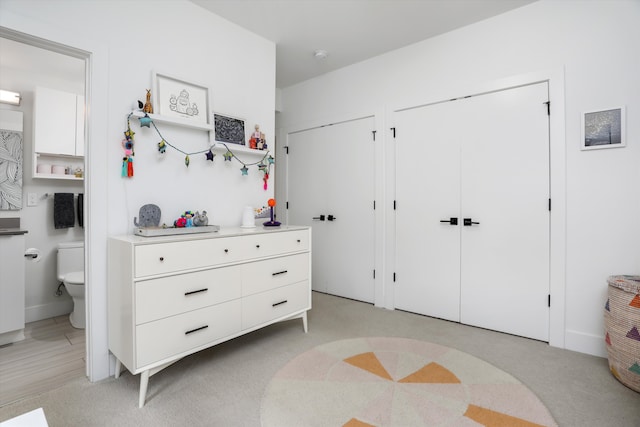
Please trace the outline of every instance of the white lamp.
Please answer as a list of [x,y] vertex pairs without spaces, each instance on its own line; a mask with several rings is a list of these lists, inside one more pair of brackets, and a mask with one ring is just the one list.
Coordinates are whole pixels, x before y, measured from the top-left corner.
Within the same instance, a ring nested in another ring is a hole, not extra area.
[[5,103],[12,105],[20,105],[20,99],[21,101],[20,93],[9,91],[4,90],[0,90],[0,102]]

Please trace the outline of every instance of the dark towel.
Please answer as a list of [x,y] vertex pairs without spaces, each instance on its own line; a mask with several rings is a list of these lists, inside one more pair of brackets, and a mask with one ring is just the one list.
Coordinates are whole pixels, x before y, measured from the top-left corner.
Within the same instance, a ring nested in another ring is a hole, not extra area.
[[77,209],[78,223],[80,227],[83,227],[83,216],[84,218],[83,211],[83,193],[79,193],[77,199]]
[[74,193],[54,193],[54,227],[58,229],[74,227],[75,223],[74,204]]

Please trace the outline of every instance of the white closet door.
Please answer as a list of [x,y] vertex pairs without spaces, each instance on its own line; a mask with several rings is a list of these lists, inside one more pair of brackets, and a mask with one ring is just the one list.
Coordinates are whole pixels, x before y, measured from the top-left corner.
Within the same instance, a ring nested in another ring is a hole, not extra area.
[[441,221],[460,218],[460,141],[455,132],[461,126],[457,103],[448,102],[439,104],[407,110],[395,114],[396,138],[396,262],[395,307],[401,309],[454,321],[460,321],[459,303],[460,299],[460,226]]
[[549,311],[547,302],[549,290],[549,135],[547,107],[544,103],[548,100],[547,83],[542,83],[465,99],[465,107],[469,114],[465,114],[461,162],[461,216],[480,223],[462,227],[461,278],[461,322],[541,340],[548,341]]
[[[288,178],[289,224],[311,225],[313,244],[313,289],[323,292],[367,302],[374,302],[375,292],[373,275],[375,250],[374,231],[374,149],[372,135],[374,128],[373,118],[365,118],[309,130],[289,135]],[[324,221],[315,219],[321,216],[324,215]]]
[[[548,99],[546,83],[532,85],[403,111],[395,114],[396,138],[396,263],[395,306],[400,309],[547,341],[549,314],[547,299],[549,288],[549,158],[548,117],[545,103]],[[459,219],[456,226],[443,222],[451,217]],[[478,224],[464,225],[465,218]]]

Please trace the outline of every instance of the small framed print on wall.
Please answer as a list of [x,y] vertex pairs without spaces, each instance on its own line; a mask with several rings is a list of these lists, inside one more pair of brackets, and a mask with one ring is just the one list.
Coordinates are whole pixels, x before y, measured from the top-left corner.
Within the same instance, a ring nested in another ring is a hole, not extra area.
[[614,108],[585,112],[582,117],[582,130],[581,149],[586,150],[623,147],[626,145],[625,130],[625,107],[616,107]]
[[244,120],[237,118],[214,113],[215,141],[237,144],[241,145],[245,145],[245,135]]
[[152,85],[155,92],[153,106],[155,113],[163,116],[177,118],[192,122],[197,122],[203,124],[211,124],[209,120],[210,102],[209,88],[198,84],[192,83],[163,74],[154,72],[152,76]]

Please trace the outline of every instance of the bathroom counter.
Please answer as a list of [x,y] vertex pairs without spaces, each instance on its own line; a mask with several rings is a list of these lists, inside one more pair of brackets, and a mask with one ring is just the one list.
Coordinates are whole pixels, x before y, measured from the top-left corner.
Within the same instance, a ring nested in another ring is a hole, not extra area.
[[22,235],[28,233],[28,230],[26,230],[18,228],[0,228],[0,236],[11,235]]

